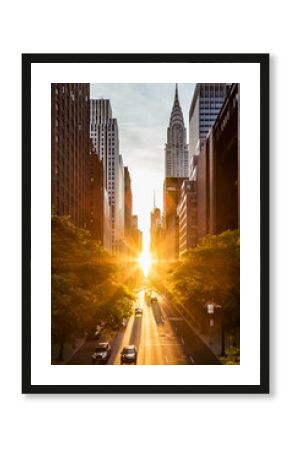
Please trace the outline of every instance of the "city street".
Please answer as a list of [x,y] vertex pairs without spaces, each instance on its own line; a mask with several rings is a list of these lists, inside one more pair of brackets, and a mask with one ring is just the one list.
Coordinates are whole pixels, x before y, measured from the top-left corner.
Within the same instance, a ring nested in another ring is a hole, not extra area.
[[[117,337],[112,341],[112,354],[107,364],[120,364],[120,353],[124,345],[133,344],[138,348],[138,357],[137,364],[142,365],[173,365],[196,364],[211,365],[220,364],[216,357],[197,335],[186,320],[176,310],[166,299],[158,295],[158,301],[151,304],[151,300],[144,300],[144,292],[143,290],[138,293],[138,297],[135,307],[140,306],[143,310],[143,315],[138,317],[131,317],[125,329],[118,333]],[[102,342],[102,338],[98,341],[88,341],[84,345],[74,356],[67,364],[91,364],[91,355],[98,342]]]
[[[128,363],[142,365],[211,365],[224,363],[239,364],[239,299],[240,277],[239,190],[239,83],[169,83],[163,93],[155,84],[130,83],[125,90],[121,83],[115,91],[109,83],[51,83],[52,183],[52,362],[77,365],[101,364],[116,365]],[[150,113],[152,131],[156,125],[155,148],[147,144],[148,124],[146,118],[153,105],[159,115],[161,103],[165,108],[158,120]],[[130,116],[144,145],[143,151],[136,155],[136,137],[131,126],[124,126],[123,111]],[[155,302],[144,296],[143,281],[150,273],[150,287],[162,290]],[[225,321],[228,335],[235,345],[225,360],[216,355],[226,354]],[[146,92],[148,102],[136,114],[135,102]],[[102,322],[108,323],[96,340],[95,327]],[[184,118],[179,89],[189,116],[189,124]],[[129,147],[120,145],[120,137],[131,142]],[[143,308],[141,313],[130,316],[132,308]],[[165,297],[168,285],[175,296]],[[164,149],[163,136],[166,129],[167,137]],[[186,309],[174,302],[178,298]],[[153,168],[157,178],[149,176]],[[120,104],[127,105],[125,109],[118,109]],[[197,323],[192,311],[199,316]],[[165,278],[160,285],[158,277]],[[211,310],[202,309],[203,304]],[[118,117],[122,126],[118,128]]]

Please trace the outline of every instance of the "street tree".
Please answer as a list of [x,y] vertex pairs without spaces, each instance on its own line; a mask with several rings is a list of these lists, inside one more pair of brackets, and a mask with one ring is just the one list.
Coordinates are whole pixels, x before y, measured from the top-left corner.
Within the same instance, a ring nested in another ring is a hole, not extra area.
[[73,225],[68,217],[52,215],[52,276],[51,280],[52,296],[51,320],[52,318],[52,339],[59,344],[59,359],[63,359],[63,352],[64,344],[69,337],[78,335],[88,328],[95,325],[101,321],[106,321],[110,326],[112,317],[115,326],[120,326],[123,318],[127,318],[132,313],[134,297],[133,293],[127,288],[125,278],[123,283],[119,271],[118,260],[103,250],[99,243],[92,239],[88,231],[80,229]]

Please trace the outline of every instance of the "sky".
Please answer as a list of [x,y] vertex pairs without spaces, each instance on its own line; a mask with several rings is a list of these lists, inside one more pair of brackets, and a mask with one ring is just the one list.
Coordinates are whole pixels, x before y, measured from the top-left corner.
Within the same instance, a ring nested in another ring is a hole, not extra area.
[[[143,233],[144,246],[149,246],[150,213],[153,207],[153,196],[155,191],[155,205],[162,210],[163,204],[163,182],[165,174],[165,159],[164,150],[167,137],[167,129],[174,100],[175,84],[142,84],[138,83],[124,84],[99,84],[91,83],[91,98],[99,98],[110,99],[113,116],[118,121],[120,149],[123,158],[124,166],[128,166],[132,181],[133,203],[133,213],[138,215],[139,227]],[[185,125],[188,133],[188,121],[189,109],[193,96],[195,84],[178,84],[179,98],[181,107],[183,111]]]

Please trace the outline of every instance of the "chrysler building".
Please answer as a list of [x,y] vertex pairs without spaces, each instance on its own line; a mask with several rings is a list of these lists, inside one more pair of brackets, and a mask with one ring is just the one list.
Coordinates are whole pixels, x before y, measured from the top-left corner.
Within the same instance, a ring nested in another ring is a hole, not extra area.
[[176,83],[176,85],[174,102],[171,114],[169,126],[167,130],[167,142],[165,148],[165,177],[175,177],[177,178],[188,177],[188,146],[186,142],[186,127],[185,129],[182,110],[180,106],[178,95],[178,88]]

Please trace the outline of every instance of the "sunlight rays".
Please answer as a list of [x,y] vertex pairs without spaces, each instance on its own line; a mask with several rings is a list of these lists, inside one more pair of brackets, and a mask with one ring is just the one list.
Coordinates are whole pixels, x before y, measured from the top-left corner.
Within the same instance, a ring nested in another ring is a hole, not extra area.
[[151,258],[150,251],[145,248],[139,258],[139,263],[143,271],[145,277],[147,277],[149,273],[151,266],[152,262]]

